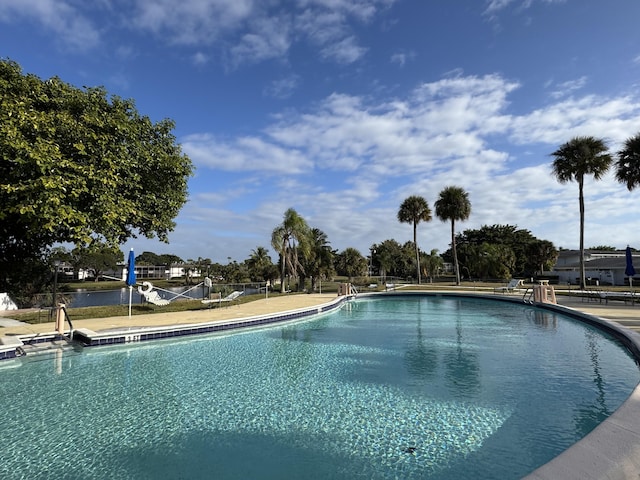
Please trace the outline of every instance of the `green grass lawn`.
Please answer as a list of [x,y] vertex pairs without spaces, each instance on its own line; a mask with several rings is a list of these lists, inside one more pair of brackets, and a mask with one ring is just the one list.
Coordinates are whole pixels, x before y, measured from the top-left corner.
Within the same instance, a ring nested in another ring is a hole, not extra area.
[[[173,312],[206,310],[212,308],[218,308],[216,304],[202,304],[200,300],[186,300],[180,299],[161,307],[146,303],[144,304],[136,303],[132,305],[131,314],[135,315]],[[70,307],[66,309],[71,321],[96,318],[103,318],[128,315],[129,311],[129,305],[109,305],[105,306],[82,307],[76,308]],[[16,320],[34,324],[54,321],[54,317],[51,309],[39,309],[41,310],[12,314],[10,317]],[[261,294],[244,295],[233,301],[233,305],[251,302],[265,297]],[[273,292],[268,295],[271,297],[278,296],[282,294]]]

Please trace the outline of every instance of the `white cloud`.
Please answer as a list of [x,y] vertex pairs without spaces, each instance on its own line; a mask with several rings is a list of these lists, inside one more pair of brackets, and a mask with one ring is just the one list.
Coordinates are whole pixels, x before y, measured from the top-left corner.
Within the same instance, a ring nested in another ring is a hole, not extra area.
[[[536,0],[486,0],[485,14],[494,14],[512,5],[521,10],[528,9]],[[540,0],[544,3],[564,3],[566,0]]]
[[195,65],[204,65],[208,63],[209,61],[209,56],[202,52],[197,52],[192,56],[192,60]]
[[357,25],[370,21],[382,10],[393,4],[397,0],[300,0],[294,3],[277,0],[267,2],[252,0],[143,0],[84,3],[60,0],[5,0],[0,3],[0,21],[9,21],[17,17],[38,22],[54,33],[67,47],[85,51],[96,47],[100,41],[100,32],[89,18],[98,15],[102,18],[101,27],[106,29],[126,27],[142,35],[150,33],[164,43],[197,48],[192,57],[197,64],[212,57],[208,49],[217,49],[216,57],[226,59],[227,66],[235,68],[245,63],[254,63],[276,58],[286,58],[293,43],[307,43],[317,50],[323,59],[344,64],[350,64],[360,59],[368,50],[355,35]]
[[350,64],[356,62],[366,54],[367,49],[358,45],[355,37],[351,36],[326,46],[321,51],[321,56],[325,59],[333,60],[340,64]]
[[291,42],[289,30],[289,23],[287,18],[276,17],[274,18],[262,18],[252,22],[252,30],[244,34],[240,39],[238,45],[233,46],[230,50],[231,62],[234,67],[242,63],[252,63],[285,56],[289,49]]
[[210,134],[193,134],[184,138],[182,142],[183,151],[199,166],[226,171],[257,171],[293,174],[307,171],[314,165],[298,152],[292,149],[285,149],[273,143],[269,143],[257,137],[240,137],[228,142],[221,140]]
[[131,21],[137,28],[167,37],[171,43],[191,45],[207,44],[218,39],[222,33],[232,32],[241,27],[256,13],[257,3],[253,0],[182,0],[178,2],[171,0],[135,0]]
[[289,98],[298,87],[300,83],[300,77],[294,74],[271,82],[263,91],[263,95],[281,99]]
[[390,58],[390,62],[398,65],[402,67],[409,61],[415,59],[415,52],[398,52],[393,54]]
[[77,8],[69,2],[52,0],[3,0],[0,4],[0,21],[10,21],[16,17],[38,22],[44,27],[56,34],[60,42],[68,48],[79,51],[86,51],[96,46],[100,41],[100,35],[95,25]]
[[519,144],[542,143],[558,145],[575,136],[595,136],[608,140],[613,148],[633,134],[638,127],[640,107],[640,99],[629,96],[609,98],[592,95],[588,95],[580,98],[574,98],[556,103],[521,116],[513,118],[511,124],[511,139]]
[[185,0],[178,3],[172,0],[137,0],[130,22],[137,29],[150,32],[170,43],[196,46],[202,50],[205,46],[212,48],[221,48],[229,66],[235,68],[243,64],[286,57],[293,42],[307,42],[318,49],[324,59],[344,64],[353,63],[362,57],[367,49],[359,44],[359,40],[355,36],[353,22],[368,22],[381,10],[393,4],[396,0],[301,0],[294,4],[282,1],[262,2],[255,0]]
[[563,82],[554,86],[554,90],[550,93],[551,97],[555,99],[560,99],[560,98],[569,96],[575,92],[575,91],[580,90],[586,85],[588,80],[586,76],[583,76],[577,79]]

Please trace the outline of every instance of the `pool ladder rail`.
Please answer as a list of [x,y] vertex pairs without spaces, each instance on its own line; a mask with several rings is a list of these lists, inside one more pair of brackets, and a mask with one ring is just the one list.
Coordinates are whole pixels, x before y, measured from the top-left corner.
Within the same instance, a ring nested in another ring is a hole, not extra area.
[[[6,358],[17,358],[33,354],[46,353],[55,350],[59,350],[73,347],[73,336],[74,328],[65,306],[65,304],[61,303],[54,307],[55,315],[55,333],[42,335],[39,333],[33,335],[4,337],[0,341],[0,346],[5,346],[4,352],[13,349],[13,354]],[[65,322],[69,324],[69,328],[68,335],[65,334]]]
[[352,297],[356,297],[358,293],[357,289],[356,288],[353,284],[349,283],[341,283],[338,287],[338,296]]

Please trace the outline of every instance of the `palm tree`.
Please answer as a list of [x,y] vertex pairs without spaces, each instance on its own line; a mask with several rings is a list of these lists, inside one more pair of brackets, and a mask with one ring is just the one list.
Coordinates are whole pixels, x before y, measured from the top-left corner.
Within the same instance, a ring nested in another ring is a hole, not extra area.
[[309,228],[306,222],[293,208],[289,208],[285,213],[283,223],[273,230],[271,243],[273,247],[280,255],[281,271],[281,292],[284,293],[285,289],[285,278],[287,270],[292,276],[297,276],[298,271],[304,271],[300,263],[298,253],[304,257],[309,253]]
[[432,284],[433,281],[433,277],[437,276],[442,269],[443,265],[443,259],[438,253],[438,249],[432,249],[428,255],[426,254],[422,257],[424,258],[423,263],[426,267],[426,273],[429,277]]
[[354,277],[360,276],[366,273],[368,266],[366,258],[356,249],[352,247],[348,247],[336,256],[336,268],[338,275],[344,275],[348,277],[350,282],[352,281]]
[[578,183],[579,191],[580,225],[580,288],[585,289],[584,232],[584,196],[583,192],[585,175],[593,175],[595,180],[600,180],[608,171],[612,162],[612,158],[604,140],[592,137],[575,137],[568,142],[560,146],[560,148],[551,154],[555,159],[553,163],[553,173],[560,183],[566,183],[574,180]]
[[471,205],[466,191],[460,187],[454,186],[448,186],[441,191],[438,199],[435,203],[436,214],[440,220],[445,221],[450,220],[451,224],[451,243],[454,261],[454,267],[456,278],[456,285],[460,285],[460,276],[455,237],[455,220],[463,221],[469,218],[471,211]]
[[624,144],[624,148],[617,153],[618,159],[616,163],[616,179],[621,183],[625,183],[629,191],[640,185],[640,133],[633,137],[627,139]]
[[259,280],[267,280],[266,275],[267,270],[272,265],[272,261],[267,249],[259,245],[256,249],[252,250],[250,257],[245,262],[250,272],[251,278]]
[[330,246],[327,235],[321,230],[317,228],[313,228],[310,232],[310,253],[309,257],[305,263],[305,269],[308,274],[312,276],[311,285],[311,291],[315,291],[316,283],[321,277],[329,277],[333,274],[334,268],[334,253]]
[[413,226],[413,242],[415,247],[416,265],[418,285],[421,283],[421,274],[419,248],[417,242],[417,225],[422,221],[429,222],[432,218],[431,211],[426,200],[422,196],[412,195],[405,199],[401,205],[397,215],[399,222],[404,223],[411,223]]

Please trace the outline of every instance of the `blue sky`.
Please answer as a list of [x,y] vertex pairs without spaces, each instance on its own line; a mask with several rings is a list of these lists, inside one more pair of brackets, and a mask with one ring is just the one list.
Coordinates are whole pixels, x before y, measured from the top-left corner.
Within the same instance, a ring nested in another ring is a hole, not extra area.
[[[398,208],[407,195],[423,195],[432,207],[441,189],[453,184],[467,189],[472,205],[471,218],[458,224],[459,231],[494,224],[513,224],[566,249],[579,247],[578,192],[576,183],[559,184],[551,174],[552,151],[576,135],[603,137],[615,153],[624,140],[640,132],[640,2],[634,0],[192,0],[3,0],[0,4],[0,55],[18,62],[25,72],[47,78],[54,76],[77,86],[104,86],[111,94],[134,99],[139,112],[154,119],[173,118],[177,139],[197,167],[189,185],[190,199],[179,215],[168,245],[155,240],[133,239],[122,248],[176,254],[185,259],[203,257],[220,262],[245,260],[257,246],[270,247],[270,236],[288,208],[294,207],[311,225],[325,231],[334,249],[357,248],[366,256],[371,245],[392,238],[402,243],[412,239],[412,226],[396,222]],[[586,245],[640,246],[639,191],[629,192],[613,179],[613,171],[603,181],[586,183]],[[435,219],[418,227],[420,249],[446,251],[450,240],[449,224]]]

